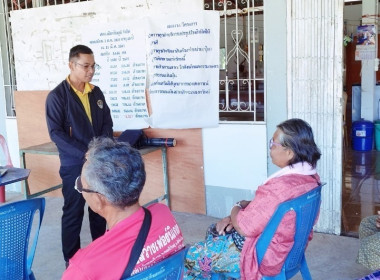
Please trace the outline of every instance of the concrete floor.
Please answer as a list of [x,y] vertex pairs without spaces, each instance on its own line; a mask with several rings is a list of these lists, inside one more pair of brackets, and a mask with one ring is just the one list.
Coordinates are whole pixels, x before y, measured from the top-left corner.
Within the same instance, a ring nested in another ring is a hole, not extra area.
[[[315,233],[313,239],[309,245],[306,252],[306,256],[309,268],[313,279],[318,280],[324,280],[328,279],[337,280],[350,280],[359,278],[370,273],[370,270],[356,263],[355,260],[359,245],[359,240],[352,237],[338,236],[319,233]],[[46,197],[46,208],[38,242],[36,253],[32,269],[34,272],[36,279],[46,280],[55,279],[60,279],[64,269],[64,261],[61,253],[60,232],[60,220],[62,211],[63,199],[54,197]],[[185,238],[185,242],[189,244],[203,239],[205,231],[208,225],[218,220],[209,216],[175,212],[174,214],[181,228]],[[82,241],[82,246],[85,246],[91,241],[89,231],[87,216],[85,216],[81,237]],[[7,202],[23,199],[22,195],[7,192]],[[302,278],[300,273],[291,279],[297,280]]]

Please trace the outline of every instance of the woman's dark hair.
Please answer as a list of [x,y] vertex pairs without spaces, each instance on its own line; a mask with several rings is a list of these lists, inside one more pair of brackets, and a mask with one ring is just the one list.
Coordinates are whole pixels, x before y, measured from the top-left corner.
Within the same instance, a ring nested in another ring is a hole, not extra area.
[[69,61],[70,61],[74,58],[78,58],[80,54],[93,54],[93,51],[88,47],[84,45],[76,45],[70,49],[69,57]]
[[308,123],[301,119],[294,118],[285,121],[276,126],[282,131],[279,138],[281,145],[290,149],[294,152],[294,157],[290,160],[289,165],[292,165],[299,162],[308,162],[315,168],[318,160],[319,160],[321,155],[320,151],[315,142],[311,126]]

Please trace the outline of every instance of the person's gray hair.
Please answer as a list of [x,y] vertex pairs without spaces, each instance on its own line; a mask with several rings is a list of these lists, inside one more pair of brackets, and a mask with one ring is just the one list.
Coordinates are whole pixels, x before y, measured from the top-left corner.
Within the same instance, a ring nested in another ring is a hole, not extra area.
[[307,162],[315,168],[319,159],[320,159],[321,155],[320,151],[315,142],[313,132],[311,127],[308,123],[301,119],[294,118],[285,121],[276,126],[283,132],[279,135],[279,140],[282,146],[291,149],[294,153],[293,157],[288,164],[291,166],[296,163],[301,162]]
[[132,205],[138,201],[146,179],[146,174],[143,161],[139,151],[131,147],[128,143],[122,142],[118,142],[112,139],[100,137],[102,138],[94,138],[89,145],[89,149],[86,155],[87,163],[82,173],[89,186],[92,190],[96,191],[105,196],[110,203],[121,208]]

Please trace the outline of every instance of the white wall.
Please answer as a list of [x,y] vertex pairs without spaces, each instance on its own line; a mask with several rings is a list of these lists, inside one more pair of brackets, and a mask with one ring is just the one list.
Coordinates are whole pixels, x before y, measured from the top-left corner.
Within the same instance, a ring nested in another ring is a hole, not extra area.
[[[17,121],[15,117],[8,117],[6,120],[6,131],[8,147],[10,152],[11,157],[13,166],[16,167],[20,167],[19,146],[17,130]],[[17,183],[7,185],[6,187],[6,191],[21,192],[21,182],[17,182]]]
[[258,186],[266,179],[267,175],[266,164],[268,147],[267,142],[265,125],[237,124],[220,124],[218,128],[203,129],[204,164],[205,174],[205,185],[242,189],[256,190]]
[[[3,72],[1,66],[0,68],[0,134],[5,136],[4,137],[6,138],[6,126],[5,121],[7,113],[6,112],[6,100],[5,96],[4,85]],[[2,65],[2,59],[0,55],[0,65]],[[1,44],[0,47],[1,49]]]
[[205,177],[206,207],[208,215],[222,218],[230,214],[230,209],[235,202],[243,199],[248,200],[252,199],[257,188],[267,178],[267,151],[268,149],[265,125],[239,124],[220,124],[218,128],[202,129],[203,135],[204,171]]
[[[317,167],[322,182],[328,183],[322,190],[322,200],[318,223],[315,229],[319,231],[337,234],[341,232],[342,174],[342,108],[343,100],[342,96],[343,88],[342,72],[343,22],[343,0],[293,0],[288,2],[288,80],[288,87],[289,117],[298,117],[307,121],[313,128],[315,140],[321,151],[322,155]],[[323,12],[323,18],[319,15]]]
[[[277,125],[288,118],[288,106],[287,77],[287,5],[286,7],[287,0],[264,0],[264,49],[265,79],[266,101],[266,112],[267,134],[267,138],[270,139],[275,130]],[[278,170],[279,168],[273,164],[269,159],[268,162],[268,174],[271,174]]]

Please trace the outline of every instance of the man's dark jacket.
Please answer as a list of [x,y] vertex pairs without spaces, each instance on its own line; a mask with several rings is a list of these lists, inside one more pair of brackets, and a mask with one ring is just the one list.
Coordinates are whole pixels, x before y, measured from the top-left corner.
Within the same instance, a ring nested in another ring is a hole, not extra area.
[[95,86],[89,94],[89,100],[91,111],[92,125],[79,98],[73,90],[68,82],[65,80],[48,94],[46,102],[46,117],[49,134],[51,139],[56,145],[58,149],[61,163],[62,166],[78,165],[83,164],[85,154],[88,148],[89,143],[93,137],[102,136],[109,137],[113,137],[113,124],[109,108],[107,105],[103,94],[99,87]]

